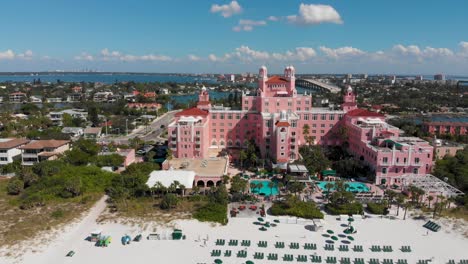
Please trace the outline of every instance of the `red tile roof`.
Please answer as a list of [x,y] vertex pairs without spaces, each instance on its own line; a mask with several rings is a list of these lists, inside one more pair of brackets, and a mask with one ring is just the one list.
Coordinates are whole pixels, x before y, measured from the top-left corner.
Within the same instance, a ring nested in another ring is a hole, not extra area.
[[199,108],[194,107],[192,108],[186,109],[180,112],[175,115],[176,117],[185,116],[207,116],[208,114],[208,112],[204,110],[199,109]]
[[276,124],[277,127],[288,127],[291,125],[286,121],[278,121]]
[[284,163],[288,162],[288,159],[280,159],[282,158],[276,160],[278,161],[276,162],[280,163]]
[[285,84],[290,82],[286,79],[282,77],[278,76],[273,76],[269,78],[266,82],[268,84]]
[[11,149],[25,144],[29,142],[29,140],[24,138],[11,138],[10,140],[2,142],[0,142],[0,149]]
[[201,101],[196,104],[200,105],[208,105],[211,103],[208,101]]
[[373,112],[363,109],[355,109],[346,113],[347,116],[356,117],[384,117],[384,115],[379,113]]
[[34,140],[36,141],[31,141],[31,142],[19,148],[24,149],[33,149],[52,148],[57,148],[64,145],[69,143],[71,141],[65,140]]

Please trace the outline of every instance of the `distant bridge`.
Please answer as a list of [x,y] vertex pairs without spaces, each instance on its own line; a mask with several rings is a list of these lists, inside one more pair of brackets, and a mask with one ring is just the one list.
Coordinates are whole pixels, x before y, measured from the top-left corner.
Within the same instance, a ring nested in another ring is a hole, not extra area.
[[326,83],[311,79],[297,79],[296,81],[296,85],[303,88],[306,88],[321,92],[326,92],[337,93],[341,92],[341,88],[337,87],[337,86]]

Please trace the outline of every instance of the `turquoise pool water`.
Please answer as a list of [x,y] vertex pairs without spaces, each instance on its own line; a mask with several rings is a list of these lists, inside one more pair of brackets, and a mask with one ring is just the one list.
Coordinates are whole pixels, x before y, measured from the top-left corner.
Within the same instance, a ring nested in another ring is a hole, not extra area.
[[[345,184],[349,185],[348,186],[347,191],[352,192],[366,192],[370,191],[369,187],[365,184],[360,182],[346,182]],[[325,185],[328,183],[330,183],[334,185],[334,182],[321,181],[316,183],[319,188],[323,191],[326,191]],[[329,189],[333,191],[335,189],[333,188]]]
[[253,183],[257,184],[261,183],[263,187],[259,188],[251,188],[251,192],[257,194],[268,196],[274,195],[278,195],[279,192],[278,189],[277,185],[274,181],[275,186],[272,188],[268,187],[269,182],[272,182],[270,181],[262,181],[254,180],[250,182]]

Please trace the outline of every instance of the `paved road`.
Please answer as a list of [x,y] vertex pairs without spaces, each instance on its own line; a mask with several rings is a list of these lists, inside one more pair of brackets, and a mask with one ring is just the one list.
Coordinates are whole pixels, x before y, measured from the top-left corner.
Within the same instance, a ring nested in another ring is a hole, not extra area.
[[159,117],[150,124],[146,126],[141,127],[135,130],[127,136],[111,137],[104,137],[99,139],[98,142],[100,143],[115,142],[121,144],[128,144],[128,140],[137,137],[145,141],[156,141],[163,132],[167,130],[167,127],[174,119],[175,114],[182,110],[176,110],[174,111],[168,112],[163,115]]

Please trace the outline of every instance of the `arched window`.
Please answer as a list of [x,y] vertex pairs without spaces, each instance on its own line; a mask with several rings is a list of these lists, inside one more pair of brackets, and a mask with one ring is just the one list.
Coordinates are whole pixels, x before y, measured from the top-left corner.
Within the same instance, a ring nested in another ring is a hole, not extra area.
[[213,139],[211,144],[212,146],[216,146],[217,144],[216,140],[214,139]]
[[221,146],[225,146],[225,142],[222,140],[221,139],[220,144]]
[[229,139],[228,142],[228,147],[231,147],[233,144],[232,140]]

